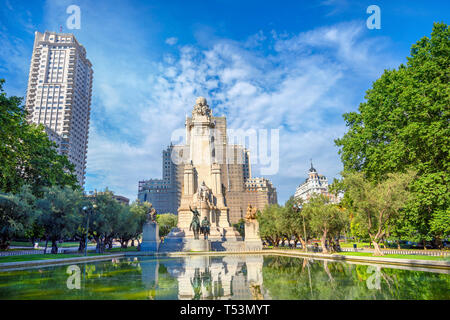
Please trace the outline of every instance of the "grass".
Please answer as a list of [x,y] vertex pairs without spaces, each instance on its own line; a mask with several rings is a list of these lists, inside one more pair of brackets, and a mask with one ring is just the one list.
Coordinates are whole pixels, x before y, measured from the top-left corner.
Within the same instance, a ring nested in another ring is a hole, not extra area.
[[[385,255],[380,257],[390,258],[404,259],[425,260],[445,261],[450,261],[450,257],[446,257],[446,258],[438,256],[413,255],[403,254],[385,254]],[[338,253],[334,253],[339,255],[354,256],[364,256],[375,257],[379,257],[381,256],[375,256],[371,253],[367,252],[342,252]]]
[[0,250],[0,252],[4,252],[17,251],[24,251],[24,250],[28,251],[33,250],[37,251],[41,249],[39,249],[30,247],[31,248],[14,248],[10,249],[12,248],[5,250]]
[[[16,246],[29,247],[33,247],[33,245],[30,241],[26,242],[12,241],[10,244],[10,246]],[[58,247],[62,248],[73,247],[77,247],[79,246],[79,242],[65,242],[61,243],[58,243]],[[40,241],[39,244],[40,247],[45,247],[45,241]],[[49,240],[48,245],[48,247],[51,247],[51,243]],[[92,244],[93,243],[89,243],[88,245]]]
[[340,246],[343,248],[353,248],[353,244],[357,243],[357,248],[363,248],[365,246],[370,246],[370,243],[368,242],[340,242]]
[[[15,262],[30,261],[43,260],[60,259],[65,258],[82,257],[85,255],[83,254],[30,254],[28,255],[12,256],[8,256],[0,257],[0,263]],[[96,256],[101,255],[103,254],[92,253],[88,253],[88,256]],[[104,254],[110,254],[105,252]]]

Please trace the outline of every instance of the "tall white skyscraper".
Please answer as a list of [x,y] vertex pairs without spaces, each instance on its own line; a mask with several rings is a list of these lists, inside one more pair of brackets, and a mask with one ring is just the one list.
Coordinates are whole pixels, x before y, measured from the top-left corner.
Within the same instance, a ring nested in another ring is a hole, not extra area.
[[86,50],[76,39],[73,34],[49,32],[44,33],[36,32],[31,62],[26,99],[26,107],[29,113],[28,121],[39,124],[43,124],[59,137],[51,137],[51,140],[60,144],[58,149],[60,153],[67,155],[69,160],[75,165],[76,175],[80,186],[84,185],[86,165],[87,150],[93,75],[92,64],[86,57]]

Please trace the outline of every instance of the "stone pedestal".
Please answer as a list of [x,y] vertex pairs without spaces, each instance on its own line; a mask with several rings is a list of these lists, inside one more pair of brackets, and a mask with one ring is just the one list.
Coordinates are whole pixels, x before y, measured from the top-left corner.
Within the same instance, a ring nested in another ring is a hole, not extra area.
[[210,240],[200,239],[189,239],[186,241],[185,250],[186,251],[210,251],[211,249],[211,242]]
[[160,241],[159,234],[159,228],[157,223],[153,222],[149,222],[144,225],[143,232],[143,240],[141,244],[140,249],[142,251],[150,251],[157,252],[159,248]]
[[259,235],[259,224],[257,220],[252,220],[250,221],[246,221],[245,224],[245,237],[244,241],[245,245],[245,250],[250,251],[257,251],[262,250],[262,243],[261,239]]

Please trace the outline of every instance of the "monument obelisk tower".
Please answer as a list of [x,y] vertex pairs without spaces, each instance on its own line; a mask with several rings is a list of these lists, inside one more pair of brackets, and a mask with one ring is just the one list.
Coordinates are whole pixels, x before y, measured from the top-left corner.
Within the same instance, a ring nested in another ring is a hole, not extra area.
[[229,213],[223,193],[222,174],[222,168],[220,164],[223,159],[223,146],[219,145],[223,139],[217,137],[218,132],[215,128],[215,123],[210,109],[205,98],[198,97],[192,112],[192,118],[186,118],[186,141],[189,148],[184,163],[181,201],[178,210],[178,228],[169,234],[168,240],[178,237],[182,237],[186,240],[193,239],[193,232],[188,230],[193,216],[190,207],[200,212],[200,221],[206,216],[211,224],[209,240],[218,242],[242,240],[238,232],[229,223]]
[[223,236],[223,228],[232,230],[228,217],[228,209],[225,205],[224,196],[222,192],[221,168],[216,157],[216,150],[219,150],[221,146],[216,146],[215,136],[217,132],[215,130],[215,124],[212,120],[212,114],[205,98],[199,96],[193,109],[191,121],[186,121],[186,129],[189,148],[189,158],[184,168],[184,178],[180,206],[178,210],[179,221],[178,228],[188,228],[191,218],[191,213],[188,206],[196,207],[199,212],[201,221],[206,216],[212,225],[210,238],[215,238]]

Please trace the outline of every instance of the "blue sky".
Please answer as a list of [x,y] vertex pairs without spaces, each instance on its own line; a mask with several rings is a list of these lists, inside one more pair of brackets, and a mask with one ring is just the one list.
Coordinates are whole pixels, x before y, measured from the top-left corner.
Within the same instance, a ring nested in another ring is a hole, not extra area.
[[[203,1],[24,1],[0,0],[0,78],[6,78],[6,92],[11,95],[24,96],[35,31],[71,31],[86,48],[94,69],[94,81],[86,183],[87,190],[108,188],[131,199],[136,199],[138,180],[161,177],[161,152],[170,142],[171,132],[183,127],[185,114],[190,112],[197,96],[205,96],[215,115],[226,115],[229,129],[280,129],[280,160],[278,174],[267,176],[278,190],[280,204],[284,203],[306,177],[310,157],[318,171],[332,180],[343,169],[333,140],[344,135],[346,128],[341,114],[356,110],[366,91],[386,68],[395,68],[406,60],[411,44],[431,33],[432,23],[438,21],[449,22],[450,1],[365,1],[333,0],[311,1],[233,1],[229,0]],[[73,3],[81,8],[81,30],[68,30],[66,8]],[[366,28],[367,7],[374,4],[381,8],[381,30]],[[260,176],[257,162],[252,175]]]

